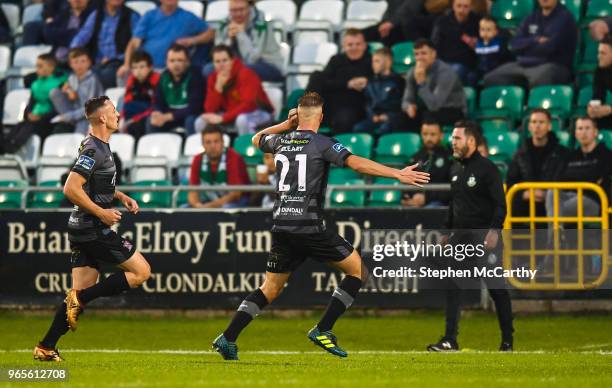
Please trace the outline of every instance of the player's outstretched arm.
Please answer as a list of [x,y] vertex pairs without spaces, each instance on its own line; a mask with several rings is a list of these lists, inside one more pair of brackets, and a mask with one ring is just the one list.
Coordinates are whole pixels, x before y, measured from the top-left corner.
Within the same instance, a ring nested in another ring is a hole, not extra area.
[[355,155],[350,155],[346,160],[345,165],[357,172],[362,174],[392,178],[399,180],[401,183],[414,185],[420,187],[424,184],[428,183],[430,178],[428,173],[414,170],[418,167],[418,164],[411,165],[401,170],[389,167],[374,161]]
[[297,109],[290,109],[287,120],[274,126],[268,127],[256,133],[252,138],[252,143],[254,147],[259,148],[259,143],[262,136],[267,135],[279,134],[288,131],[297,126]]
[[94,203],[85,192],[82,187],[86,183],[86,179],[78,173],[74,172],[70,172],[63,191],[67,199],[72,203],[87,212],[99,218],[104,223],[109,226],[111,226],[121,220],[121,213],[115,209],[104,209]]

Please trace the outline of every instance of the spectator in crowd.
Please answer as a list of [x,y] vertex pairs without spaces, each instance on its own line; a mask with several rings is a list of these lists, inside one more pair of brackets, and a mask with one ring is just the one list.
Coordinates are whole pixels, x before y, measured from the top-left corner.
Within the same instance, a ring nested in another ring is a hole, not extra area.
[[[442,144],[444,135],[441,127],[436,121],[424,121],[421,127],[421,133],[422,147],[417,153],[413,155],[409,164],[419,163],[419,170],[430,173],[430,183],[445,184],[450,183],[450,173],[452,152]],[[444,191],[431,191],[429,192],[408,192],[404,193],[401,202],[403,206],[412,207],[426,207],[447,206],[449,201],[449,193]]]
[[475,86],[478,80],[476,71],[477,65],[477,58],[474,50],[476,46],[479,32],[479,23],[480,17],[471,10],[472,0],[454,0],[452,3],[452,10],[447,12],[438,18],[435,23],[432,35],[432,41],[437,49],[438,57],[443,61],[450,65],[458,74],[464,85]]
[[[566,148],[560,145],[556,135],[551,130],[551,115],[547,110],[538,108],[533,110],[529,116],[528,129],[531,136],[525,139],[524,143],[513,157],[508,170],[506,182],[508,189],[519,182],[550,182],[558,180],[564,167],[568,152]],[[529,205],[530,191],[525,191],[520,195],[516,195],[512,206],[514,215],[529,215]],[[534,189],[534,199],[536,207],[536,215],[545,216],[545,191],[540,189]]]
[[95,61],[94,71],[98,74],[104,88],[116,87],[116,75],[118,68],[122,65],[125,51],[140,17],[139,14],[125,5],[125,0],[100,0],[97,9],[90,14],[85,23],[69,45],[73,47],[84,47],[89,51],[90,55]]
[[612,129],[612,105],[608,103],[607,94],[612,93],[612,36],[608,35],[599,43],[598,50],[598,67],[595,72],[593,87],[593,99],[587,107],[588,116],[597,120],[598,127],[604,129]]
[[127,132],[137,139],[145,134],[145,124],[152,111],[155,98],[156,89],[160,79],[160,75],[153,70],[152,59],[150,55],[143,51],[136,51],[131,58],[131,73],[127,81],[123,102],[122,115],[122,132]]
[[[55,17],[61,12],[67,8],[68,8],[70,0],[66,1],[67,0],[43,0],[42,19],[46,22]],[[98,1],[100,0],[93,0]]]
[[[276,167],[274,159],[274,154],[268,153],[263,154],[263,164],[257,165],[256,176],[256,183],[259,185],[267,185],[276,186],[277,182],[275,173],[276,171]],[[264,208],[272,208],[274,204],[274,193],[258,192],[252,192],[250,195],[249,202],[250,206],[260,206]]]
[[406,87],[403,98],[402,107],[410,119],[409,128],[419,128],[422,120],[433,120],[442,125],[450,125],[463,118],[467,108],[467,102],[461,81],[452,67],[437,58],[436,51],[431,40],[421,39],[414,43],[415,66],[408,73]]
[[506,39],[500,35],[500,32],[496,21],[490,17],[483,17],[479,23],[479,36],[475,50],[478,60],[477,71],[479,79],[496,68],[512,59],[511,54],[508,49]]
[[10,25],[6,16],[2,8],[0,6],[0,43],[10,43],[12,40],[12,34]]
[[173,131],[180,127],[190,133],[194,132],[193,127],[195,119],[202,112],[204,83],[201,73],[201,69],[191,65],[187,48],[178,44],[174,44],[168,49],[166,65],[166,69],[161,75],[156,91],[152,112],[147,120],[146,133],[165,132]]
[[374,74],[368,82],[365,92],[367,101],[367,118],[353,126],[353,132],[363,132],[381,134],[401,129],[401,123],[404,122],[401,104],[405,82],[401,76],[392,72],[392,65],[393,59],[391,51],[387,48],[380,48],[372,55],[372,69]]
[[196,120],[195,131],[200,132],[207,126],[213,124],[234,125],[239,135],[254,133],[257,126],[269,122],[272,118],[273,108],[262,86],[261,81],[255,72],[244,65],[234,54],[229,46],[219,45],[212,48],[212,57],[215,70],[208,78],[206,96],[204,107],[205,112]]
[[118,69],[118,78],[126,77],[130,69],[131,56],[134,51],[141,49],[150,54],[153,59],[154,68],[164,68],[166,60],[166,53],[171,45],[176,43],[194,50],[191,60],[195,66],[203,65],[208,55],[209,44],[214,38],[214,30],[210,29],[207,23],[190,12],[178,7],[178,0],[160,0],[160,6],[145,13],[139,22],[126,50],[124,64]]
[[[229,0],[229,16],[220,26],[215,33],[215,45],[224,44],[233,48],[237,56],[246,65],[256,72],[263,81],[278,82],[284,80],[281,70],[284,66],[279,44],[274,36],[273,25],[265,20],[265,15],[260,11],[256,9],[252,0]],[[209,63],[206,73],[210,74],[213,70],[213,66]]]
[[32,134],[37,134],[43,141],[52,130],[51,120],[55,115],[54,108],[49,96],[52,90],[62,86],[67,79],[67,75],[63,72],[56,69],[57,63],[55,58],[52,54],[48,53],[39,55],[36,62],[36,78],[31,85],[31,96],[28,104],[26,107],[23,122],[19,124],[7,138],[6,150],[10,152],[16,152],[25,144]]
[[387,0],[388,6],[382,17],[382,21],[375,25],[364,29],[363,32],[367,41],[379,41],[389,47],[395,44],[408,40],[414,40],[423,36],[429,36],[429,33],[423,34],[421,30],[427,23],[423,23],[426,19],[424,6],[425,0],[413,0],[409,1],[401,0]]
[[[63,63],[67,62],[67,57],[71,41],[76,35],[87,19],[93,9],[91,0],[68,0],[69,7],[61,7],[54,15],[43,21],[33,21],[25,24],[24,28],[23,45],[30,45],[47,44],[52,46],[57,60]],[[51,10],[47,11],[51,14]]]
[[484,80],[485,86],[517,84],[526,84],[530,87],[542,85],[567,83],[571,80],[573,61],[577,39],[577,27],[572,13],[558,0],[538,0],[540,7],[530,15],[526,17],[510,44],[512,52],[517,56],[517,60],[504,64],[486,75]]
[[[589,117],[581,117],[576,119],[575,126],[575,137],[579,147],[571,151],[565,161],[564,171],[560,174],[559,181],[575,182],[579,181],[594,183],[600,186],[610,195],[610,189],[612,173],[612,152],[602,143],[597,143],[598,131],[596,122]],[[559,191],[559,216],[577,216],[578,196],[577,191]],[[597,216],[600,212],[599,196],[591,190],[585,190],[582,198],[583,216]],[[549,190],[546,194],[546,210],[549,217],[554,216],[553,199],[553,191]]]
[[[250,184],[245,162],[241,156],[231,148],[224,149],[223,132],[222,128],[218,126],[209,126],[202,133],[202,144],[205,151],[194,157],[191,167],[189,185],[246,185]],[[212,191],[199,192],[194,190],[188,194],[189,205],[194,208],[232,208],[246,206],[249,198],[238,191],[224,191],[220,192]]]
[[92,62],[86,49],[82,48],[75,48],[70,50],[68,55],[69,61],[69,65],[72,71],[67,81],[61,88],[52,90],[50,97],[56,112],[59,114],[50,121],[54,124],[58,124],[55,130],[62,131],[74,128],[75,132],[86,135],[88,131],[89,125],[88,121],[85,116],[85,111],[84,106],[85,102],[91,98],[104,94],[104,90],[96,74],[91,70]]
[[350,132],[355,124],[365,118],[365,107],[366,103],[364,91],[372,74],[372,67],[370,55],[367,51],[367,46],[363,34],[360,30],[351,28],[345,31],[342,44],[343,52],[333,56],[322,71],[317,71],[311,74],[307,90],[316,92],[323,96],[325,101],[323,121],[323,125],[330,126],[335,133]]
[[604,19],[599,19],[592,21],[589,25],[590,34],[594,41],[601,41],[604,37],[612,32],[612,16]]

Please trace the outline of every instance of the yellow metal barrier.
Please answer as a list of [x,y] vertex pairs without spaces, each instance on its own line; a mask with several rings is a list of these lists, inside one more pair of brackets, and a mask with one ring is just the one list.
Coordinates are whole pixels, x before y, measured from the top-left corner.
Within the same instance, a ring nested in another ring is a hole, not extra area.
[[[612,213],[612,208],[609,209],[608,199],[606,194],[601,187],[593,183],[579,182],[523,182],[513,186],[507,191],[506,196],[508,211],[504,227],[504,265],[506,269],[513,269],[513,260],[519,257],[529,257],[529,268],[533,270],[537,269],[536,256],[553,256],[553,274],[552,281],[544,281],[538,276],[528,281],[522,281],[516,278],[509,278],[510,284],[519,289],[528,290],[583,290],[596,288],[606,280],[608,273],[608,266],[612,266],[609,249],[608,212]],[[553,217],[537,216],[534,195],[536,189],[553,190]],[[577,192],[577,215],[572,217],[559,217],[559,193],[560,189]],[[563,249],[560,244],[559,227],[564,222],[576,223],[578,234],[577,249]],[[584,249],[583,232],[585,222],[599,224],[601,232],[601,243],[599,249]],[[560,269],[560,259],[561,255],[577,255],[577,279],[573,281],[564,281],[561,276]],[[553,231],[553,248],[541,249],[536,245],[536,224],[546,223],[552,225]],[[593,191],[599,196],[601,207],[600,215],[593,217],[584,216],[583,201],[584,191]],[[601,255],[601,271],[598,277],[589,281],[585,281],[584,276],[584,255]],[[529,216],[517,216],[513,215],[512,202],[515,195],[529,190]],[[515,249],[514,240],[522,240],[524,246],[528,240],[529,249]],[[518,223],[529,223],[529,229],[523,229],[513,230],[512,226]],[[528,233],[518,234],[519,230]]]

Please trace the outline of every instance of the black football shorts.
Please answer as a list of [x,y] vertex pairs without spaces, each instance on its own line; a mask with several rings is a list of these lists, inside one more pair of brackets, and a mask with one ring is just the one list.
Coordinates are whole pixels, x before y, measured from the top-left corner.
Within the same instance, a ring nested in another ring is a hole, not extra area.
[[329,230],[323,232],[308,234],[302,234],[283,232],[272,232],[272,245],[267,264],[267,271],[274,273],[287,273],[292,272],[302,264],[306,259],[310,258],[323,263],[331,261],[336,262],[341,261],[348,257],[354,250],[353,246],[336,233]]
[[115,266],[120,264],[129,259],[135,253],[136,249],[133,243],[123,238],[110,229],[105,228],[97,232],[97,238],[91,241],[77,242],[71,241],[71,264],[73,268],[87,266],[99,269],[100,262],[104,262]]

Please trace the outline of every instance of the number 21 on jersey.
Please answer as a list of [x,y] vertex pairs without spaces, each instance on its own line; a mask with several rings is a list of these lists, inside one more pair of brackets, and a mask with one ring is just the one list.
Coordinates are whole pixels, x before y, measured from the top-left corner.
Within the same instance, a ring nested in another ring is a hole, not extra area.
[[[290,162],[286,155],[280,154],[276,154],[274,158],[275,165],[279,160],[282,164],[279,182],[278,183],[278,192],[285,192],[290,190],[290,184],[285,184],[285,180],[290,166]],[[307,154],[296,154],[295,159],[298,163],[298,191],[306,191],[306,174],[307,158]]]

